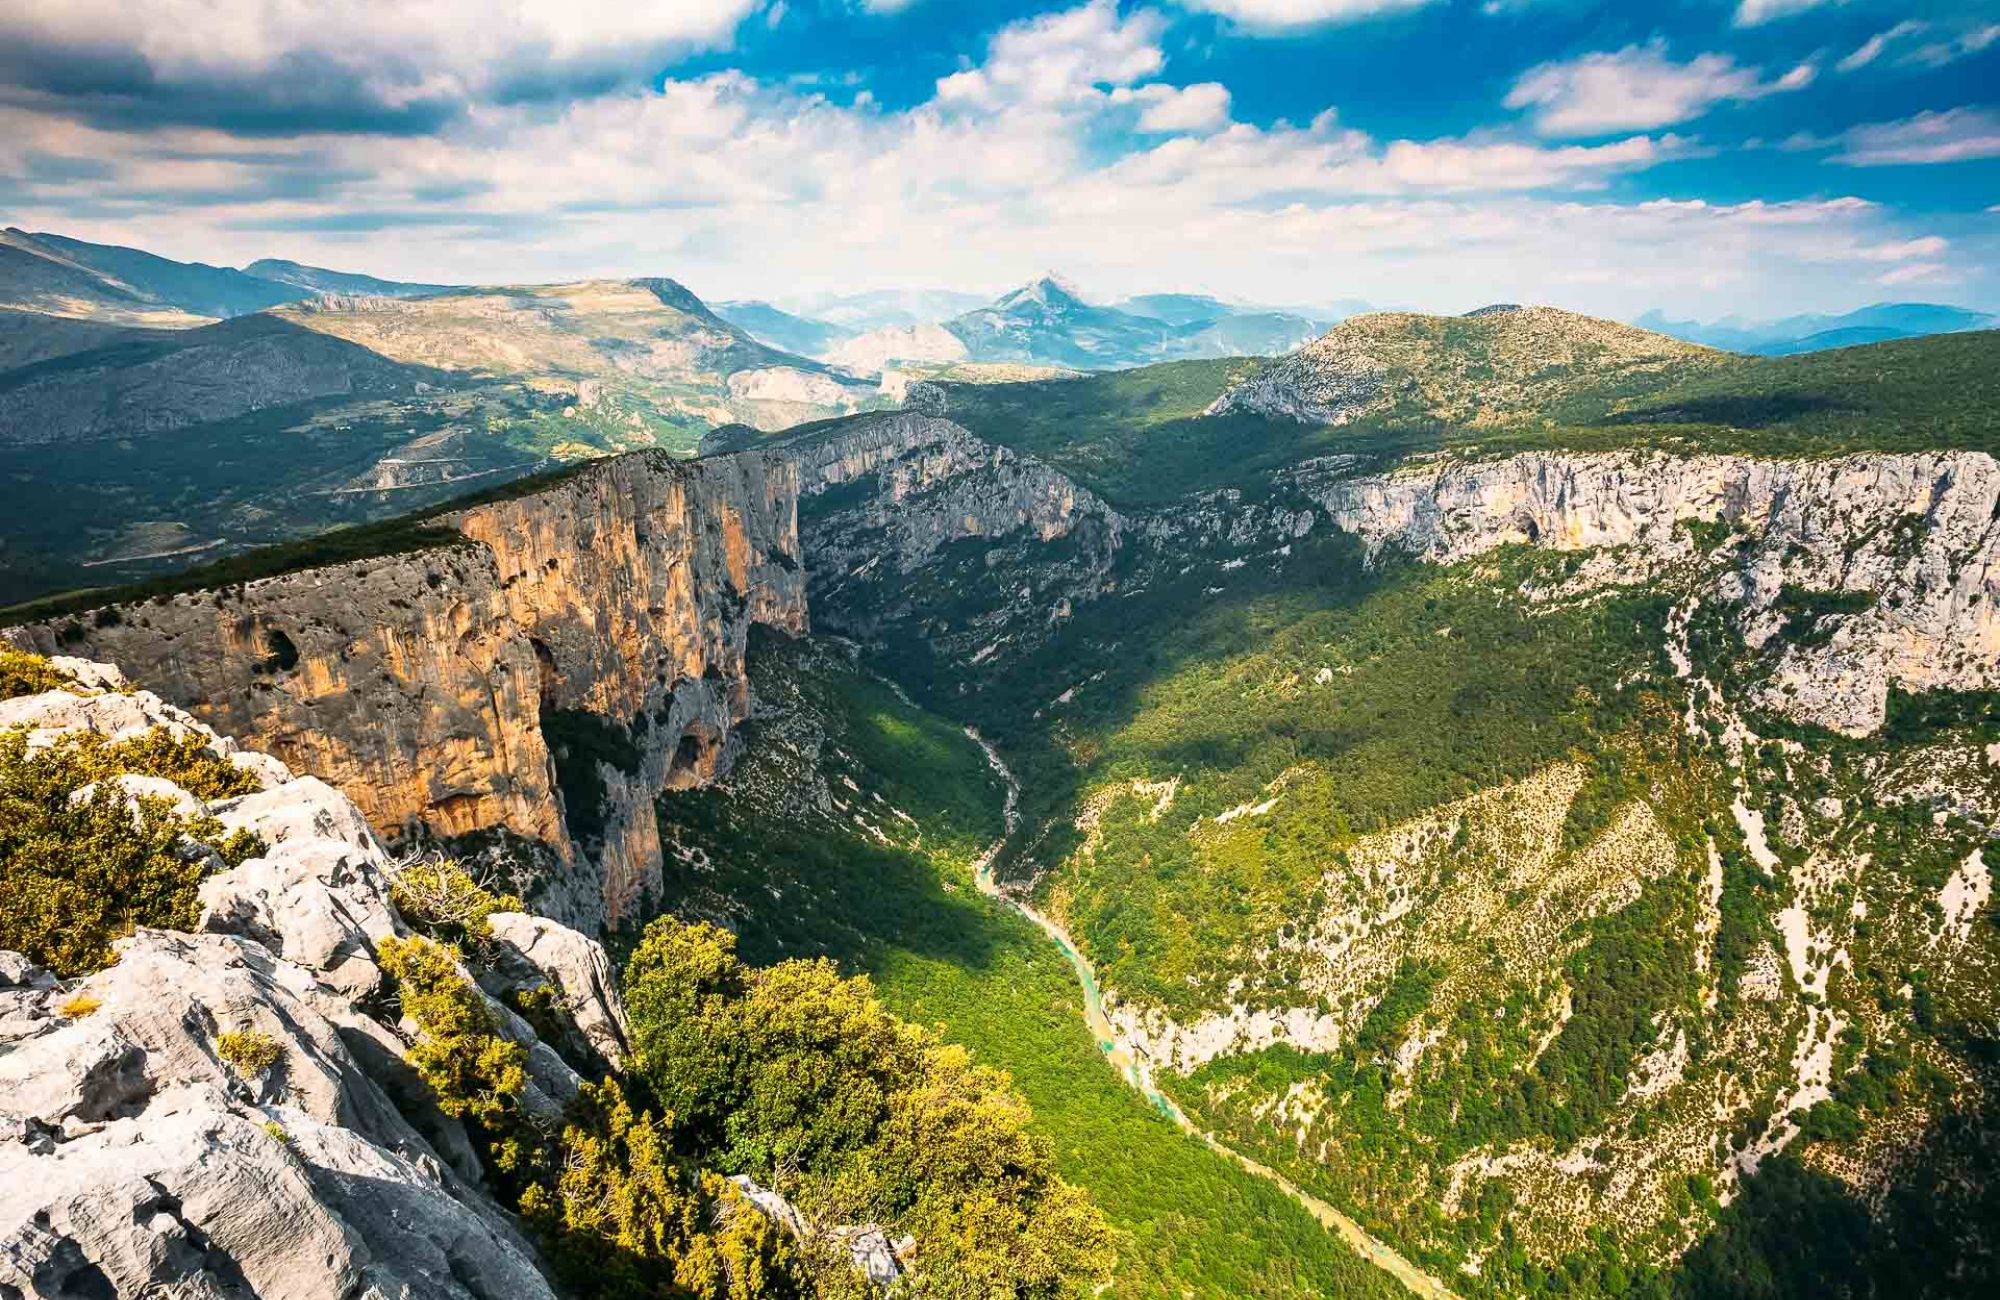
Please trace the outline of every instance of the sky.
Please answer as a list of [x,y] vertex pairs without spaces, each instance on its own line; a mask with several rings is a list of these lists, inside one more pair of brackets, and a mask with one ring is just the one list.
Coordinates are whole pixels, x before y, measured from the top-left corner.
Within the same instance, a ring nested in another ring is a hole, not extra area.
[[1055,269],[1095,299],[1174,290],[1301,307],[1348,299],[1450,312],[1494,301],[1544,302],[1612,316],[1767,317],[1913,299],[2000,310],[2000,0],[1670,0],[1624,5],[1565,0],[644,0],[10,0],[0,8],[0,220],[222,265],[272,256],[426,282],[529,283],[603,276],[671,275],[707,298],[799,301],[815,294],[932,286],[993,293]]

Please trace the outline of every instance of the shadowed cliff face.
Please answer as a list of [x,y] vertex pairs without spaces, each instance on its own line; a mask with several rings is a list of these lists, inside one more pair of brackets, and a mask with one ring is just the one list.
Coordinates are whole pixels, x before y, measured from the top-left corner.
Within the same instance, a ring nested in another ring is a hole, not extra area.
[[[540,910],[587,927],[619,916],[659,880],[660,850],[652,796],[663,787],[709,780],[723,761],[731,728],[749,712],[744,644],[753,621],[803,634],[807,620],[796,524],[797,474],[790,462],[754,453],[687,463],[644,454],[601,463],[536,492],[438,517],[465,536],[464,543],[323,568],[12,631],[15,642],[110,660],[169,700],[346,790],[385,836],[499,837],[531,850]],[[614,745],[566,749],[561,776],[544,718],[579,718]]]

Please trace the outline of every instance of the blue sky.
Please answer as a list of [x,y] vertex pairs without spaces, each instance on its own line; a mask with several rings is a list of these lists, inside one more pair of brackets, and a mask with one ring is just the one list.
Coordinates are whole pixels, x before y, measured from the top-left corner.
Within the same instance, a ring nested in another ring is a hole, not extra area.
[[1544,301],[1612,315],[1767,316],[1905,298],[2000,306],[2000,0],[1909,5],[1860,0],[1682,0],[1639,6],[1564,0],[1102,0],[671,0],[14,0],[0,20],[0,211],[8,222],[224,263],[272,255],[424,280],[515,282],[606,275],[672,274],[707,296],[776,298],[892,286],[997,290],[1054,267],[1097,297],[1177,289],[1300,306],[1347,298],[1452,311],[1499,299]]

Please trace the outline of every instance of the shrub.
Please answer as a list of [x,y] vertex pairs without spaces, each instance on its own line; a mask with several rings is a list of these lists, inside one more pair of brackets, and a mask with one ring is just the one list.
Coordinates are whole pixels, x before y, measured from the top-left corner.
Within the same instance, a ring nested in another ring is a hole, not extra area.
[[74,684],[46,659],[40,656],[0,646],[0,700],[64,689]]
[[[102,782],[131,758],[171,767],[174,755],[186,756],[177,743],[164,747],[144,737],[114,745],[92,735],[30,753],[24,730],[0,732],[0,948],[14,949],[63,977],[84,974],[112,963],[111,943],[141,925],[191,930],[199,915],[198,885],[208,869],[211,848],[230,866],[263,850],[261,842],[246,833],[226,831],[215,819],[179,817],[165,799],[129,800],[121,790]],[[90,799],[72,801],[73,791],[90,782],[100,782]],[[202,760],[190,759],[179,775],[198,768]],[[197,774],[188,778],[211,789]]]
[[383,970],[396,981],[403,1011],[422,1031],[408,1058],[435,1094],[439,1107],[448,1115],[468,1119],[497,1134],[504,1134],[516,1118],[516,1105],[527,1083],[524,1048],[500,1036],[499,1027],[487,1004],[464,974],[451,950],[427,938],[415,937],[406,940],[388,939],[378,945],[377,956]]
[[292,1138],[288,1131],[276,1121],[266,1121],[263,1125],[264,1131],[275,1140],[287,1146],[291,1145]]
[[73,1019],[86,1017],[101,1008],[101,1000],[86,992],[79,992],[60,1003],[57,1008],[60,1014]]
[[1108,1228],[1094,1205],[1055,1175],[1049,1144],[1029,1130],[1030,1112],[1002,1074],[973,1065],[967,1052],[887,1013],[866,977],[842,978],[830,961],[785,961],[764,969],[745,968],[734,955],[734,937],[713,926],[663,918],[650,925],[626,968],[626,999],[634,1035],[633,1072],[661,1099],[680,1131],[726,1172],[747,1174],[791,1197],[806,1215],[823,1222],[872,1221],[916,1237],[915,1262],[905,1285],[914,1296],[1059,1296],[1085,1293],[1108,1273],[1113,1261]]
[[270,1035],[253,1028],[223,1033],[215,1039],[216,1054],[245,1080],[257,1080],[268,1074],[282,1059],[284,1050],[278,1041]]
[[522,1198],[522,1209],[550,1243],[558,1268],[585,1294],[617,1298],[690,1295],[745,1300],[809,1295],[794,1246],[771,1219],[743,1201],[736,1189],[675,1152],[672,1124],[634,1109],[616,1079],[584,1087],[561,1139],[561,1172],[553,1187],[537,1186]]
[[404,920],[420,933],[447,944],[466,956],[484,960],[490,950],[492,935],[488,917],[497,912],[526,910],[519,897],[494,893],[452,859],[440,857],[407,862],[397,870],[391,884],[391,898]]
[[82,733],[74,739],[78,760],[88,768],[90,781],[125,773],[165,778],[205,802],[255,793],[263,787],[257,776],[209,748],[204,738],[193,732],[177,736],[165,727],[156,727],[137,736],[112,743],[93,733]]

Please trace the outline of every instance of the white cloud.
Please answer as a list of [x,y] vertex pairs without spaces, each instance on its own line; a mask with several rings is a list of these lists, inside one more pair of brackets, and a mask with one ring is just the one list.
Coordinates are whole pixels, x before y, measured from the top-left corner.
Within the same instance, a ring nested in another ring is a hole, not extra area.
[[1895,267],[1875,277],[1874,282],[1883,285],[1897,285],[1951,279],[1950,268],[1941,263],[1929,262],[1918,262]]
[[1675,135],[1626,133],[1602,142],[1556,143],[1491,134],[1432,140],[1382,140],[1324,113],[1305,125],[1231,122],[1227,86],[1162,83],[1164,23],[1102,2],[1006,28],[929,102],[893,111],[863,96],[847,102],[729,72],[616,90],[562,106],[477,104],[429,136],[315,134],[252,138],[179,126],[121,133],[21,107],[0,107],[0,174],[15,178],[12,220],[207,261],[279,256],[415,279],[498,283],[634,274],[672,274],[712,297],[767,297],[860,286],[1001,288],[1057,265],[1109,295],[1185,285],[1278,302],[1356,296],[1449,309],[1495,300],[1551,301],[1598,312],[1801,309],[1845,302],[1865,276],[1927,262],[1963,270],[1993,264],[1982,244],[1903,228],[1891,212],[1856,198],[1772,204],[1583,201],[1613,177],[1690,151]]
[[1935,257],[1948,249],[1948,241],[1939,236],[1926,236],[1906,240],[1883,243],[1857,249],[1855,254],[1860,260],[1895,262],[1900,262],[1922,257]]
[[724,45],[759,0],[681,0],[653,4],[619,0],[255,0],[12,0],[0,9],[0,43],[16,50],[29,67],[92,66],[147,88],[208,86],[259,89],[277,97],[327,102],[338,96],[394,111],[422,104],[454,104],[496,87],[580,72],[644,71],[666,51]]
[[1115,0],[1093,0],[1077,9],[1039,16],[1010,25],[994,37],[985,63],[941,79],[937,88],[939,101],[983,107],[1014,103],[1053,107],[1102,99],[1105,87],[1129,86],[1160,71],[1165,61],[1159,40],[1164,24],[1157,14],[1142,10],[1121,18]]
[[1746,27],[1759,25],[1777,19],[1788,17],[1833,3],[1843,3],[1845,0],[1740,0],[1734,19],[1735,25]]
[[1876,61],[1890,44],[1926,30],[1927,25],[1921,22],[1905,20],[1886,30],[1870,37],[1852,52],[1836,64],[1836,70],[1843,73],[1853,72]]
[[1927,111],[1899,121],[1863,125],[1852,128],[1843,135],[1844,149],[1830,160],[1855,166],[1946,163],[2000,157],[2000,113],[1988,108],[1962,107],[1941,111]]
[[1144,106],[1138,120],[1139,130],[1151,133],[1204,132],[1219,129],[1230,121],[1231,93],[1221,83],[1209,82],[1180,87],[1155,82],[1135,89],[1120,88],[1111,95],[1112,103],[1137,103]]
[[1282,32],[1320,25],[1355,21],[1425,7],[1436,0],[1178,0],[1185,8],[1218,14],[1251,31]]
[[1739,66],[1731,56],[1706,52],[1684,63],[1673,62],[1660,40],[1611,52],[1590,53],[1566,62],[1544,63],[1521,76],[1504,101],[1506,108],[1533,109],[1536,128],[1545,135],[1586,136],[1667,126],[1700,116],[1716,103],[1728,100],[1747,100],[1804,87],[1814,79],[1814,66],[1802,63],[1772,82],[1763,81],[1757,68]]
[[1975,24],[1936,39],[1913,45],[1913,38],[1936,30],[1939,24],[1908,19],[1871,37],[1835,65],[1841,73],[1853,72],[1877,62],[1892,47],[1904,51],[1892,61],[1899,67],[1939,68],[1980,53],[2000,41],[2000,23]]

